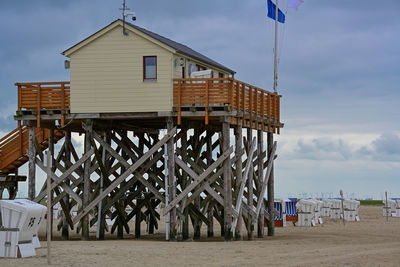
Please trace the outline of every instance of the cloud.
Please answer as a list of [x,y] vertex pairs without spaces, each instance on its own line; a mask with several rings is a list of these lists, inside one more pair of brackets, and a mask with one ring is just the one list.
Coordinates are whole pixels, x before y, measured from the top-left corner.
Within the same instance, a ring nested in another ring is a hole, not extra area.
[[359,155],[363,156],[368,157],[375,160],[384,161],[395,162],[400,161],[400,135],[393,133],[382,133],[379,137],[372,141],[369,145],[363,146],[357,151]]
[[377,139],[372,142],[374,143],[372,143],[376,150],[378,152],[390,155],[400,155],[400,138],[398,135],[391,133],[384,133]]

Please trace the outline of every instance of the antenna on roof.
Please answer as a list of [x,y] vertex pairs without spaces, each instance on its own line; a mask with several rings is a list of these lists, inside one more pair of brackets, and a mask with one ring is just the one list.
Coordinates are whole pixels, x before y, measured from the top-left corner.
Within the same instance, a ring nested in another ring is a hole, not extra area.
[[132,20],[135,21],[136,21],[136,17],[135,12],[126,12],[126,11],[131,9],[126,6],[126,0],[123,0],[123,4],[122,8],[119,9],[122,10],[123,24],[123,34],[127,36],[129,34],[126,32],[125,25],[125,20],[128,16],[132,16]]

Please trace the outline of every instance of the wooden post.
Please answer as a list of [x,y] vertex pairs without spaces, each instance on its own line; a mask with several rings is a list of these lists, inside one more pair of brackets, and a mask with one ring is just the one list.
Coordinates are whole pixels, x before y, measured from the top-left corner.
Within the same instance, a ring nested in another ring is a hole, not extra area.
[[[243,179],[242,174],[243,170],[242,157],[238,157],[238,158],[235,165],[236,165],[236,187],[235,191],[238,193]],[[239,125],[234,128],[235,134],[234,132],[235,138],[235,153],[239,153],[243,146],[242,141],[243,137],[242,136],[242,127],[243,126]],[[242,229],[242,209],[240,209],[237,221],[237,224],[235,228],[235,240],[241,240],[242,238],[241,227]]]
[[[214,235],[213,226],[214,228],[213,219],[214,219],[213,212],[214,208],[212,207],[214,206],[213,202],[211,202],[208,208],[207,216],[210,223],[207,227],[207,236],[209,237],[213,237]],[[212,159],[212,133],[208,134],[208,132],[207,131],[206,149],[207,165],[209,166],[211,165],[213,160]]]
[[[139,207],[137,212],[135,216],[135,238],[140,238],[141,234],[141,223],[143,219],[142,214],[142,208],[144,199],[141,198],[142,195],[140,194],[138,198],[136,199],[136,203],[137,207]],[[136,135],[138,138],[138,148],[140,153],[144,153],[144,134],[142,133],[136,133]]]
[[35,163],[36,151],[34,143],[36,136],[35,137],[36,128],[32,125],[30,123],[29,128],[29,146],[28,150],[29,166],[29,170],[28,191],[28,198],[32,201],[35,197],[35,183],[36,165]]
[[51,263],[51,248],[50,250],[51,244],[51,224],[49,220],[51,218],[50,214],[52,213],[52,208],[51,199],[50,194],[51,196],[51,176],[52,158],[50,150],[48,150],[47,153],[47,213],[48,217],[46,224],[47,244],[47,262],[49,266]]
[[[201,225],[202,223],[200,219],[201,218],[195,217],[194,230],[194,234],[193,239],[196,240],[200,239],[201,235]],[[198,149],[199,149],[201,130],[200,132],[199,127],[195,127],[197,128],[194,128],[194,134],[193,138],[194,142],[192,144],[193,147],[193,151],[196,151]],[[196,207],[200,212],[201,209],[201,199],[200,195],[195,198],[194,203]],[[194,158],[195,161],[198,161],[196,160],[198,159]]]
[[[51,160],[51,171],[54,172],[56,168],[54,162],[54,129],[50,128],[49,129],[48,146],[50,154]],[[51,212],[48,217],[50,220],[49,219],[50,225],[50,237],[52,241],[53,237],[52,239],[53,228],[53,220],[54,220],[53,216],[53,212]],[[49,197],[51,202],[53,201],[53,190],[50,190],[50,195],[48,195],[48,199]]]
[[[158,219],[151,213],[150,212],[149,219],[150,217],[149,224],[149,234],[154,234],[155,225],[154,221]],[[155,199],[153,197],[150,201],[151,206],[154,211],[156,211],[157,203]],[[153,145],[157,142],[159,141],[158,135],[159,137],[159,131],[158,133],[151,136],[153,140]],[[156,182],[153,180],[151,180],[151,184],[155,187],[156,186]]]
[[[269,220],[267,224],[268,230],[268,236],[273,236],[275,235],[274,214],[274,179],[273,160],[272,162],[270,177],[269,177],[267,190],[268,200],[267,200],[269,215]],[[274,140],[273,142],[273,133],[268,131],[267,135],[268,153],[268,157],[274,157],[271,152],[272,152]]]
[[213,213],[214,207],[213,201],[210,201],[210,204],[207,211],[207,217],[209,221],[209,225],[207,227],[207,237],[213,237],[214,235],[214,230],[213,232],[214,223],[213,225],[214,219]]
[[[249,209],[253,209],[254,204],[253,203],[253,164],[250,164],[249,174],[248,179],[248,203]],[[253,238],[254,225],[253,224],[253,218],[251,212],[248,212],[247,229],[248,236],[248,240],[252,240]],[[252,130],[251,128],[247,128],[247,148],[249,151],[247,152],[247,156],[249,155],[250,151],[251,143],[253,138],[252,134]]]
[[[123,239],[123,220],[126,218],[121,218],[119,217],[125,213],[125,205],[123,197],[119,200],[119,204],[124,211],[122,214],[117,217],[117,235],[118,239]],[[127,131],[124,130],[119,133],[123,136],[121,136],[122,139],[127,138]],[[127,159],[127,155],[125,151],[123,149],[121,152],[121,155],[123,159]],[[120,171],[120,175],[122,175],[126,170],[125,166],[123,165],[121,165]],[[126,181],[124,181],[120,184],[120,188],[124,187],[124,186],[126,183]]]
[[[105,204],[103,199],[99,203],[98,210],[99,208],[98,212],[101,213],[98,216],[98,225],[99,229],[97,230],[96,237],[99,240],[104,240],[105,238],[105,215],[103,211],[104,204]],[[108,170],[110,169],[110,162],[106,160],[107,152],[107,151],[103,145],[102,147],[102,162],[104,167]],[[106,130],[104,134],[105,143],[111,146],[111,139],[110,132]],[[104,187],[104,179],[103,174],[101,174],[100,181],[100,195],[103,191]]]
[[[231,165],[230,156],[225,159],[223,164],[223,168],[224,190],[224,223],[225,241],[230,241],[232,238],[231,228],[232,226],[232,194],[231,171]],[[230,146],[230,124],[225,117],[222,126],[223,144],[223,148],[224,152],[228,150]]]
[[[67,161],[71,161],[71,150],[70,148],[72,144],[71,143],[71,132],[66,130],[65,135],[65,142],[64,149],[65,157]],[[63,222],[62,225],[62,239],[64,240],[68,240],[69,238],[69,227],[67,219],[67,214],[66,216],[63,212],[62,217]],[[66,206],[69,211],[70,211],[69,199],[69,195],[67,194],[66,194],[63,199]],[[69,182],[66,178],[65,182],[67,186],[69,186]]]
[[[261,191],[261,187],[263,183],[264,177],[264,165],[263,148],[263,140],[264,136],[262,130],[258,130],[257,132],[258,146],[258,172],[257,177],[258,175],[259,192]],[[265,210],[264,203],[264,197],[263,195],[259,197],[258,201],[261,201],[261,208],[258,219],[258,229],[257,227],[258,238],[263,238],[264,236],[264,208]]]
[[138,211],[135,216],[135,238],[140,238],[141,234],[141,229],[142,213],[141,209],[142,205],[142,199],[137,198],[136,203],[137,206],[141,208],[138,209]]
[[[175,175],[174,142],[174,138],[170,138],[167,143],[168,163],[168,168],[169,196],[169,201],[172,202],[172,201],[176,196],[176,184]],[[175,230],[176,222],[176,208],[174,207],[170,212],[170,240],[174,241],[175,239],[176,241],[176,228]],[[173,121],[172,117],[169,117],[167,121],[167,131],[170,132],[173,128]]]
[[388,199],[387,191],[385,191],[385,202],[386,216],[386,221],[388,221],[389,212]]
[[[184,240],[188,240],[189,238],[189,221],[188,208],[187,208],[183,210],[184,214],[184,220],[182,228],[182,239]],[[186,126],[188,125],[184,122],[184,127],[180,129],[183,131],[184,131],[182,136],[181,139],[181,151],[182,156],[187,156],[187,149],[188,145],[187,140],[187,132],[188,130]],[[183,172],[183,180],[184,178],[186,183],[187,183],[191,181],[187,181],[189,177]]]
[[[91,158],[89,157],[84,163],[83,187],[83,194],[82,209],[84,209],[89,205],[90,199],[90,174],[91,162]],[[84,144],[84,153],[87,153],[91,148],[90,137],[91,139],[92,133],[92,121],[87,119],[86,124],[86,128]],[[82,219],[81,222],[81,239],[84,240],[88,240],[89,238],[89,218],[87,213]]]

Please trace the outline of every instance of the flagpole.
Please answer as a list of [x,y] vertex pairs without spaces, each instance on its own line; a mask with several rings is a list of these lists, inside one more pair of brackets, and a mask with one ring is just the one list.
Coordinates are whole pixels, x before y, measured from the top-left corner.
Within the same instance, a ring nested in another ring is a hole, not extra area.
[[276,0],[275,17],[275,36],[274,61],[274,79],[273,88],[274,92],[277,92],[277,81],[278,77],[277,68],[277,58],[278,40],[278,4],[278,0]]

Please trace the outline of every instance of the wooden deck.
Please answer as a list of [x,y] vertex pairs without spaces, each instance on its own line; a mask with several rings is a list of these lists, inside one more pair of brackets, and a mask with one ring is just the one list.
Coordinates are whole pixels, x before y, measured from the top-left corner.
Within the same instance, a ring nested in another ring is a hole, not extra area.
[[[279,134],[279,130],[282,125],[280,121],[280,95],[259,88],[231,78],[213,78],[209,79],[173,79],[173,97],[174,111],[162,116],[176,116],[178,126],[182,121],[182,117],[204,120],[206,126],[213,119],[218,122],[221,116],[229,116],[231,125],[241,125],[245,128],[250,128]],[[21,116],[28,120],[33,119],[37,121],[36,137],[42,149],[47,148],[48,130],[41,129],[41,117],[53,117],[54,113],[61,121],[61,125],[65,125],[65,119],[69,116],[70,100],[70,84],[67,80],[62,82],[48,82],[16,83],[18,90],[18,109],[17,113],[18,127],[7,135],[0,139],[0,173],[10,173],[17,172],[18,168],[28,161],[27,151],[29,140],[27,127],[21,125]],[[138,119],[139,114],[134,115],[120,114],[124,119]],[[63,131],[56,131],[55,136],[56,142],[63,137]],[[153,119],[163,115],[159,115],[150,114]],[[101,114],[102,118],[107,118],[108,114]],[[28,114],[25,118],[22,114]]]
[[[211,117],[216,117],[221,116],[221,112],[214,111],[226,111],[226,114],[231,117],[231,124],[236,125],[240,124],[246,128],[258,129],[279,134],[279,128],[283,126],[280,122],[280,101],[281,95],[279,95],[231,78],[209,78],[205,79],[173,79],[173,97],[174,111],[170,115],[177,117],[177,125],[181,124],[182,117],[197,117],[197,119],[202,117],[207,126]],[[61,125],[64,125],[66,114],[69,113],[70,101],[70,82],[46,82],[42,83],[15,83],[18,87],[18,110],[17,114],[27,110],[32,114],[36,115],[38,129],[41,124],[41,115],[44,111],[54,113],[61,114]]]

